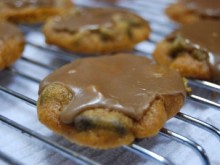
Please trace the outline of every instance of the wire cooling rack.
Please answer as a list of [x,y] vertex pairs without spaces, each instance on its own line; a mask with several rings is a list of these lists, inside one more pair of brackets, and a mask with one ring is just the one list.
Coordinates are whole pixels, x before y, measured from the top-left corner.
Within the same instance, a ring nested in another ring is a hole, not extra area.
[[[220,164],[219,152],[220,140],[220,126],[218,119],[220,105],[218,102],[219,98],[220,86],[209,82],[196,80],[189,80],[189,84],[194,91],[187,98],[186,104],[180,112],[163,127],[158,135],[149,139],[137,140],[133,144],[116,149],[104,151],[90,149],[85,147],[81,147],[70,143],[60,136],[56,135],[46,128],[38,121],[36,113],[36,105],[38,86],[39,82],[47,75],[55,69],[82,56],[64,51],[53,46],[49,46],[45,44],[43,35],[40,30],[41,26],[29,26],[19,25],[24,33],[27,42],[25,50],[21,59],[16,62],[13,66],[0,72],[0,104],[1,108],[0,113],[0,163],[9,164],[88,164],[94,165],[99,164],[181,164],[201,164],[205,165],[214,164]],[[151,27],[153,31],[149,40],[139,44],[134,48],[133,52],[150,58],[157,42],[178,26],[173,23],[164,15],[163,10],[174,0],[156,0],[152,1],[136,0],[118,1],[117,4],[111,2],[84,0],[75,1],[78,5],[83,7],[92,6],[108,6],[127,9],[137,13],[150,22]]]

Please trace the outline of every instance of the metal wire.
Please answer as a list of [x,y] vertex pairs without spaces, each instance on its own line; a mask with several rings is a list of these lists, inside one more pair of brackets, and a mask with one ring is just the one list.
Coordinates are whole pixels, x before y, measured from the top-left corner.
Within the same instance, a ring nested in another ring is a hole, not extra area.
[[35,61],[31,59],[27,58],[23,56],[22,58],[21,56],[21,60],[22,60],[29,63],[36,65],[37,65],[44,68],[49,70],[53,70],[57,68],[58,67],[50,66],[46,65],[48,64],[43,64],[40,62]]
[[26,127],[25,127],[18,123],[5,117],[1,115],[0,116],[0,121],[1,121],[24,133],[46,144],[50,147],[52,148],[63,155],[71,159],[72,160],[77,161],[83,164],[94,165],[98,165],[100,164],[79,154],[78,153],[68,149],[62,146],[55,142],[50,140],[46,137],[43,136],[35,131],[32,130]]
[[[219,109],[220,108],[220,104],[216,102],[209,100],[200,96],[194,95],[192,94],[188,96],[188,99],[204,104],[210,105]],[[219,91],[220,89],[220,85],[215,84],[210,82],[197,80],[189,80],[189,82],[193,83],[195,85],[199,86],[203,85],[202,86],[212,90],[215,89],[213,90]],[[54,52],[55,50],[50,49],[47,47],[41,45],[37,45],[37,44],[30,41],[27,43],[37,47],[38,48],[44,49],[45,50]],[[146,54],[147,53],[148,57],[152,53],[140,50],[137,48],[136,48],[133,50],[142,54]],[[70,57],[74,58],[75,54],[74,56],[67,55],[69,59]],[[24,75],[20,73],[21,76],[26,76]],[[34,63],[38,65],[39,63],[40,62],[36,63]],[[155,42],[153,41],[152,41],[153,43]],[[66,54],[63,55],[66,56]],[[39,81],[40,80],[36,81],[39,82]]]
[[[183,113],[179,112],[175,117],[176,118],[187,122],[197,126],[201,128],[205,129],[212,133],[220,140],[220,130],[213,126],[209,124],[197,119]],[[16,97],[23,101],[27,102],[32,105],[36,106],[36,101],[17,92],[4,87],[0,86],[0,90],[4,91],[6,93]]]
[[214,92],[219,92],[220,94],[220,85],[214,84],[214,83],[202,80],[188,80],[189,85],[190,83],[195,85],[198,86],[211,90],[216,91]]
[[135,144],[131,144],[130,146],[122,146],[127,149],[128,149],[128,150],[136,153],[140,155],[145,158],[146,158],[147,155],[151,160],[159,162],[162,164],[167,165],[173,165],[173,163],[172,162],[157,154],[148,150],[144,149],[144,148],[139,146]]
[[[180,142],[189,146],[195,150],[197,149],[197,151],[196,151],[199,155],[204,161],[206,163],[208,162],[208,159],[204,150],[201,146],[192,141],[187,138],[180,135],[164,128],[161,130],[161,134],[174,139]],[[171,162],[159,155],[141,147],[134,144],[133,143],[130,147],[128,146],[124,146],[124,148],[129,149],[129,150],[139,154],[139,155],[143,156],[151,157],[152,159],[157,161],[161,163],[162,164],[170,164]],[[25,96],[15,91],[8,89],[4,87],[0,86],[0,90],[4,91],[4,92],[9,94],[20,99],[33,105],[36,106],[36,101]],[[194,123],[197,121],[193,120],[192,119],[192,123]],[[204,126],[203,127],[202,123],[200,127],[203,128]],[[198,125],[200,125],[200,123],[195,124]],[[190,118],[187,119],[190,121]],[[210,164],[205,164],[205,165],[209,165]],[[1,116],[0,119],[1,121]],[[35,136],[37,136],[36,134]]]
[[8,68],[9,72],[10,70],[11,72],[12,73],[22,77],[37,83],[41,82],[40,81],[40,80],[31,76],[29,76],[25,74],[23,74],[23,73],[19,71],[14,68],[10,67],[12,68]]
[[[133,144],[130,146],[122,146],[125,148],[129,150],[138,154],[138,155],[145,156],[146,159],[146,155],[154,160],[156,160],[162,164],[169,165],[167,164],[171,164],[171,162],[157,154],[143,148],[137,145]],[[32,105],[36,106],[36,101],[21,94],[15,91],[13,91],[4,87],[0,86],[0,90],[4,91],[6,93],[18,98],[19,99]],[[0,116],[0,120],[2,120],[8,124],[8,123],[4,117],[2,116]],[[29,130],[25,130],[25,134],[26,133],[30,135],[30,130],[28,129]],[[20,127],[18,127],[19,130],[24,131],[24,129]],[[40,134],[35,134],[35,136],[37,136]],[[16,124],[15,122],[14,124]],[[12,126],[14,126],[13,124]],[[1,119],[2,118],[4,119]]]
[[[1,115],[0,116],[0,120],[5,123],[19,130],[23,133],[27,134],[35,138],[48,145],[65,156],[75,161],[79,161],[80,163],[91,164],[100,164],[64,147],[53,141],[52,141],[38,133],[27,128]],[[162,21],[160,17],[154,14],[156,12],[152,9],[148,10],[146,13],[141,5],[145,5],[150,8],[157,8],[164,7],[170,3],[173,3],[173,0],[169,0],[169,3],[158,0],[154,1],[160,2],[160,6],[156,5],[150,1],[145,1],[137,0],[132,2],[135,6],[126,4],[118,6],[112,5],[115,7],[125,8],[131,10],[141,13],[147,20],[160,26],[166,26],[170,28],[175,27],[166,21],[168,20]],[[199,145],[193,141],[189,139],[167,129],[163,128],[160,133],[162,135],[177,141],[193,149],[200,157],[204,165],[209,165],[210,163],[208,158],[203,148]],[[131,144],[130,146],[122,146],[126,149],[135,153],[144,158],[149,158],[160,163],[165,165],[172,164],[172,162],[165,158],[155,153],[135,144]],[[220,140],[220,131],[215,127],[207,123],[182,113],[178,113],[175,117],[181,120],[199,127],[208,131],[214,135]],[[56,57],[70,61],[80,56],[43,45],[39,45],[28,40],[27,43],[28,44],[35,47],[35,48],[54,53],[55,55],[62,54]],[[0,90],[6,93],[30,104],[36,107],[36,101],[17,92],[7,88],[0,86]],[[195,85],[204,87],[219,92],[220,90],[220,86],[209,82],[196,80],[189,80]],[[194,95],[190,95],[188,99],[198,102],[220,108],[220,104],[204,98]],[[160,40],[165,33],[164,31],[159,28],[153,28],[154,32],[149,41],[154,44]],[[14,74],[22,77],[29,80],[39,83],[40,80],[24,74],[14,68],[10,68],[7,70]],[[51,70],[56,68],[49,66],[25,57],[21,57],[23,61]],[[33,31],[33,27],[23,26],[26,32]],[[151,52],[147,52],[136,49],[135,51],[145,54],[151,54]],[[40,33],[35,27],[35,31]],[[0,151],[0,157],[2,155]],[[10,157],[9,160],[13,160]]]
[[[212,106],[216,108],[218,109],[216,110],[220,110],[220,103],[215,102],[210,100],[194,94],[189,94],[191,95],[188,95],[187,99],[190,100],[206,105]],[[37,83],[39,83],[41,80],[28,75],[22,73],[13,68],[9,68],[10,71],[12,71],[12,73],[17,74],[17,75],[22,77],[28,79]],[[37,64],[36,62],[35,64]]]
[[220,110],[219,107],[220,109],[220,104],[215,102],[202,97],[192,94],[191,93],[188,97],[189,100],[190,98],[190,100],[198,102],[204,104],[215,107],[216,108],[218,109],[216,110]]
[[[0,120],[2,121],[25,133],[36,138],[41,141],[47,144],[51,147],[55,149],[61,149],[61,153],[65,155],[66,156],[70,156],[70,153],[71,151],[65,148],[54,142],[49,140],[36,132],[29,129],[5,117],[0,115]],[[145,158],[146,160],[146,156],[151,158],[152,160],[157,161],[162,164],[166,164],[165,165],[171,164],[171,162],[161,156],[146,149],[144,149],[144,148],[134,144],[133,144],[129,146],[125,146],[123,147]],[[4,91],[4,92],[17,98],[32,105],[36,106],[36,101],[21,94],[15,91],[8,89],[4,87],[0,86],[0,90]],[[79,154],[75,153],[71,153],[72,156],[77,159],[84,160],[85,158],[83,157],[79,157]],[[86,162],[88,162],[87,158],[86,158]]]
[[[138,155],[150,157],[150,158],[159,162],[162,164],[170,164],[172,163],[168,160],[155,153],[154,153],[139,146],[133,144],[130,146],[125,146],[123,147],[129,150],[138,154]],[[175,117],[177,118],[188,122],[200,127],[200,128],[204,128],[214,134],[218,136],[219,139],[219,133],[220,131],[216,128],[215,127],[201,121],[190,116],[185,115],[185,114],[180,113]],[[0,90],[1,90],[18,98],[35,106],[37,102],[25,96],[20,94],[15,91],[10,90],[0,86]],[[32,80],[37,83],[41,80],[37,80],[32,77],[24,75],[18,72],[14,69],[12,71],[20,76]],[[31,61],[33,64],[37,65],[40,63],[36,63],[32,61]],[[203,103],[204,103],[204,97],[203,100],[199,100]],[[214,104],[209,102],[210,105]],[[203,157],[205,156],[201,156],[199,157]],[[179,135],[180,137],[182,136],[180,135]],[[30,60],[25,60],[28,61]],[[207,101],[206,99],[205,101]],[[169,132],[168,130],[167,132]],[[179,141],[181,141],[180,139]],[[201,146],[200,147],[201,149]]]
[[0,90],[8,94],[18,98],[19,99],[32,105],[36,106],[36,101],[32,99],[17,92],[10,89],[6,88],[2,86],[0,86]]
[[201,159],[203,165],[210,165],[209,159],[204,149],[199,145],[193,141],[172,131],[167,129],[162,128],[160,132],[160,134],[161,134],[170,138],[172,138],[172,139],[182,143],[188,146],[194,150],[194,151],[198,153]]
[[209,124],[205,122],[198,119],[194,118],[193,117],[180,112],[174,117],[176,118],[187,122],[199,127],[204,129],[208,131],[217,137],[220,142],[220,130],[212,125]]
[[[68,61],[70,61],[74,59],[75,58],[79,58],[79,56],[77,55],[67,53],[69,52],[62,51],[57,49],[57,50],[52,48],[46,47],[47,46],[43,45],[44,46],[36,44],[29,41],[26,41],[26,44],[28,44],[38,49],[41,49],[45,51],[55,53],[52,55],[55,55],[59,58],[64,59]],[[59,56],[58,54],[59,52]]]
[[1,159],[9,164],[16,165],[25,165],[20,162],[21,161],[16,160],[10,156],[1,151],[0,152],[0,159]]

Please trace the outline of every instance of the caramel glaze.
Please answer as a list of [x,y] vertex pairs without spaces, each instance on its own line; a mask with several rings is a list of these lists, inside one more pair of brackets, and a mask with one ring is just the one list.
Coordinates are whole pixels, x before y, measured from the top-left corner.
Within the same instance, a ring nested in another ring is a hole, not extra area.
[[0,2],[2,2],[8,6],[8,7],[13,8],[17,8],[32,7],[46,6],[50,6],[54,4],[54,0],[0,0]]
[[180,0],[180,4],[181,3],[187,8],[191,10],[195,11],[199,14],[206,16],[220,17],[220,1],[218,0]]
[[0,22],[0,41],[2,41],[12,38],[20,37],[21,34],[19,30],[13,25],[9,23],[4,22]]
[[213,81],[220,82],[220,22],[218,21],[200,21],[202,22],[198,22],[187,25],[184,25],[173,33],[173,34],[170,35],[179,35],[186,39],[188,43],[192,45],[193,47],[202,49],[206,51],[209,56],[209,58],[208,58],[212,73]]
[[173,95],[180,94],[185,96],[185,88],[181,77],[177,72],[168,68],[153,63],[148,59],[144,57],[139,57],[134,55],[124,54],[119,54],[121,55],[98,57],[99,58],[91,58],[79,59],[74,62],[64,66],[48,76],[41,82],[40,86],[39,93],[48,85],[53,82],[60,83],[68,87],[72,92],[74,96],[70,103],[66,106],[61,114],[61,121],[65,123],[72,123],[75,116],[85,110],[100,108],[108,110],[116,110],[121,112],[136,120],[140,120],[144,113],[149,107],[153,100],[164,95]]
[[82,9],[78,8],[78,9],[73,11],[73,12],[66,15],[60,17],[56,17],[56,19],[53,26],[55,30],[59,31],[66,30],[70,32],[75,32],[81,30],[81,31],[86,30],[95,30],[93,31],[99,30],[101,26],[105,27],[110,28],[114,26],[114,22],[113,17],[117,15],[119,15],[125,18],[126,18],[132,15],[133,17],[135,16],[136,18],[144,21],[144,20],[135,15],[124,10],[115,9],[111,8],[90,8]]

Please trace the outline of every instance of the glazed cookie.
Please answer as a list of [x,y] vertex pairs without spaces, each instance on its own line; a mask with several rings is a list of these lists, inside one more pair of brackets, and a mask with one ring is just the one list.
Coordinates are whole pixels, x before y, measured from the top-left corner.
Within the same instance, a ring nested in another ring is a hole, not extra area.
[[202,20],[220,20],[220,4],[219,0],[179,0],[177,3],[173,4],[166,9],[166,12],[169,17],[174,20],[180,23],[189,23],[196,22]]
[[72,10],[67,14],[50,19],[45,25],[43,30],[46,37],[46,43],[53,44],[70,51],[77,52],[83,54],[91,54],[108,53],[115,52],[132,49],[135,44],[148,38],[150,31],[148,23],[144,20],[138,16],[132,13],[122,10],[110,8],[91,8],[79,9],[80,8]]
[[60,14],[66,10],[67,9],[72,7],[73,5],[71,1],[72,0],[0,0],[0,19],[4,19],[10,21],[18,23],[40,23],[45,21],[49,17]]
[[135,138],[141,138],[150,137],[158,133],[166,121],[177,113],[180,109],[184,102],[185,94],[185,88],[181,76],[174,70],[153,63],[148,58],[127,54],[119,54],[112,56],[106,56],[80,59],[64,66],[48,76],[40,83],[39,96],[37,108],[39,120],[49,128],[57,133],[62,135],[71,141],[81,145],[102,149],[114,148],[123,145],[132,143]]
[[22,34],[17,27],[10,23],[4,22],[0,22],[0,70],[1,70],[10,65],[17,59],[21,56],[21,54],[24,48],[24,39]]
[[220,21],[204,21],[202,22],[197,22],[190,24],[185,25],[180,28],[174,32],[165,39],[158,44],[156,49],[154,52],[154,57],[156,61],[160,64],[169,66],[179,71],[182,76],[199,79],[209,80],[211,81],[220,82],[220,45],[219,47],[220,39]]

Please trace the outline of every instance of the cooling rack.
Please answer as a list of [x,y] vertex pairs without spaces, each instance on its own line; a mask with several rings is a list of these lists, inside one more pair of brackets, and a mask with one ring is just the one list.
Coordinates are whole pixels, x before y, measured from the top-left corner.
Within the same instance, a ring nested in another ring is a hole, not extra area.
[[[16,62],[13,66],[0,72],[0,104],[1,108],[0,115],[0,157],[1,159],[0,164],[93,164],[166,164],[202,164],[206,165],[213,164],[220,164],[219,152],[220,140],[220,124],[218,123],[220,112],[219,96],[220,86],[209,82],[196,80],[189,80],[189,85],[192,87],[193,91],[187,98],[186,104],[181,111],[163,127],[158,135],[149,139],[136,140],[133,144],[116,149],[104,151],[94,150],[78,146],[70,143],[60,136],[54,134],[40,123],[37,118],[36,111],[36,104],[38,87],[39,81],[55,69],[69,62],[82,57],[76,54],[66,52],[55,47],[46,45],[42,34],[40,30],[41,26],[29,26],[19,25],[24,33],[27,43],[25,50],[21,59]],[[151,27],[153,31],[149,40],[141,43],[136,46],[133,51],[139,55],[146,56],[150,58],[157,42],[178,26],[170,21],[163,13],[164,9],[174,0],[156,0],[152,1],[136,0],[119,1],[115,4],[111,2],[84,0],[74,0],[78,5],[83,7],[92,6],[109,6],[127,9],[137,13],[150,22]]]

